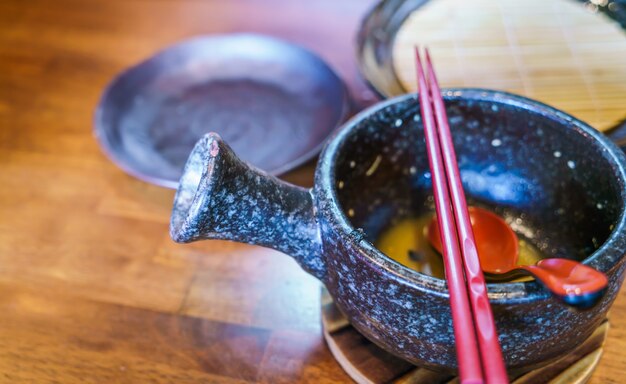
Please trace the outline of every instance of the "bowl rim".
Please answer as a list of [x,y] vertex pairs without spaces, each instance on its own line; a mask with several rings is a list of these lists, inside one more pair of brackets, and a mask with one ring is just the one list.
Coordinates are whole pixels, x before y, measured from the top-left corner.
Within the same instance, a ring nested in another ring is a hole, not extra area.
[[[366,118],[393,105],[409,101],[418,102],[416,94],[405,94],[378,103],[364,110],[345,123],[342,128],[333,135],[320,156],[316,172],[315,189],[316,198],[324,202],[329,209],[320,210],[334,230],[347,235],[342,237],[360,249],[365,261],[375,264],[381,273],[386,273],[393,279],[417,290],[438,296],[448,296],[446,280],[420,273],[389,258],[361,236],[349,236],[358,230],[352,225],[340,206],[335,185],[335,165],[342,146],[357,126]],[[621,186],[621,198],[624,203],[615,227],[606,240],[596,251],[584,259],[583,263],[606,273],[613,269],[618,263],[626,260],[623,246],[626,242],[626,155],[610,139],[587,124],[568,114],[550,106],[535,100],[503,91],[477,88],[448,88],[441,91],[445,98],[461,98],[502,103],[559,120],[596,144],[599,151],[606,151],[605,156],[612,166],[611,171]],[[492,302],[507,304],[543,300],[551,297],[550,293],[534,281],[523,282],[487,284],[489,297]]]

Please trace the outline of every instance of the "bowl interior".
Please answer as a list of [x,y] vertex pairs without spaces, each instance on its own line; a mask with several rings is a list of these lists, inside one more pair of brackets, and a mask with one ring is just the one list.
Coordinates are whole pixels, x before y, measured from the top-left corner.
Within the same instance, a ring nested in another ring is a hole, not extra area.
[[[489,208],[505,218],[519,235],[533,244],[547,256],[583,260],[601,246],[608,238],[619,221],[624,206],[614,164],[604,145],[589,135],[565,115],[550,112],[549,108],[520,98],[513,101],[502,98],[464,98],[461,92],[445,92],[448,114],[466,195],[470,204]],[[434,210],[431,180],[418,104],[416,98],[408,97],[403,101],[392,103],[365,116],[341,142],[338,148],[334,181],[339,205],[354,228],[362,228],[368,240],[374,242],[381,232],[401,219]]]

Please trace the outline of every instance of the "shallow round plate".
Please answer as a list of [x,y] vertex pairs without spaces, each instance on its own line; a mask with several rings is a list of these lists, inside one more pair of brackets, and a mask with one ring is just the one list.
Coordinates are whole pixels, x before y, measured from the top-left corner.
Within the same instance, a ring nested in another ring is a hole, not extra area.
[[209,131],[218,132],[240,157],[259,168],[276,175],[283,173],[314,157],[320,150],[326,138],[347,117],[349,110],[348,94],[340,78],[319,57],[300,47],[274,38],[249,34],[233,34],[200,37],[177,44],[120,74],[105,90],[95,114],[95,131],[97,139],[110,159],[127,172],[145,181],[175,189],[187,158],[197,140]]

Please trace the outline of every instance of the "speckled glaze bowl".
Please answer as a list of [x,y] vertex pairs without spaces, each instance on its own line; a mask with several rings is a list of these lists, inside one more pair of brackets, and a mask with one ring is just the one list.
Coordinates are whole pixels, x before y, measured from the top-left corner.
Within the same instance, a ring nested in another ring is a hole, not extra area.
[[[187,242],[205,239],[227,239],[275,248],[295,258],[303,268],[325,284],[338,306],[361,333],[386,350],[419,366],[451,371],[457,368],[446,281],[410,270],[385,256],[372,245],[379,233],[400,218],[433,210],[430,176],[417,99],[411,94],[380,103],[354,117],[331,139],[320,157],[312,190],[287,184],[240,161],[216,134],[206,135],[196,146],[189,158],[175,199],[170,230],[174,241]],[[581,312],[563,305],[535,282],[490,284],[488,290],[508,369],[530,369],[563,355],[587,338],[605,317],[624,279],[626,236],[626,178],[624,154],[605,137],[587,125],[546,105],[516,95],[486,90],[451,90],[444,93],[464,185],[470,203],[490,208],[506,218],[520,235],[531,241],[547,255],[577,259],[609,275],[610,282],[606,294],[595,307]]]

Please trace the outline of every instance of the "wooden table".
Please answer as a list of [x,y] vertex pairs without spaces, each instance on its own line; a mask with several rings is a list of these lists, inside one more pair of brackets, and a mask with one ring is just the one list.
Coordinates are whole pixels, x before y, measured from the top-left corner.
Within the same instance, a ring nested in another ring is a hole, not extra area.
[[[349,380],[330,354],[321,337],[319,283],[300,270],[293,260],[275,251],[233,243],[214,241],[182,246],[170,241],[167,230],[173,191],[152,186],[127,176],[104,157],[92,135],[92,114],[104,85],[120,70],[185,37],[214,32],[259,31],[284,37],[317,51],[337,69],[357,96],[365,101],[370,97],[355,73],[352,44],[354,28],[371,0],[251,0],[173,1],[167,0],[37,1],[7,0],[0,2],[0,383],[71,383],[210,382],[343,382]],[[612,310],[612,325],[604,356],[592,383],[622,383],[626,365],[626,294],[623,290]],[[286,176],[287,180],[303,185],[311,185],[313,163]]]

